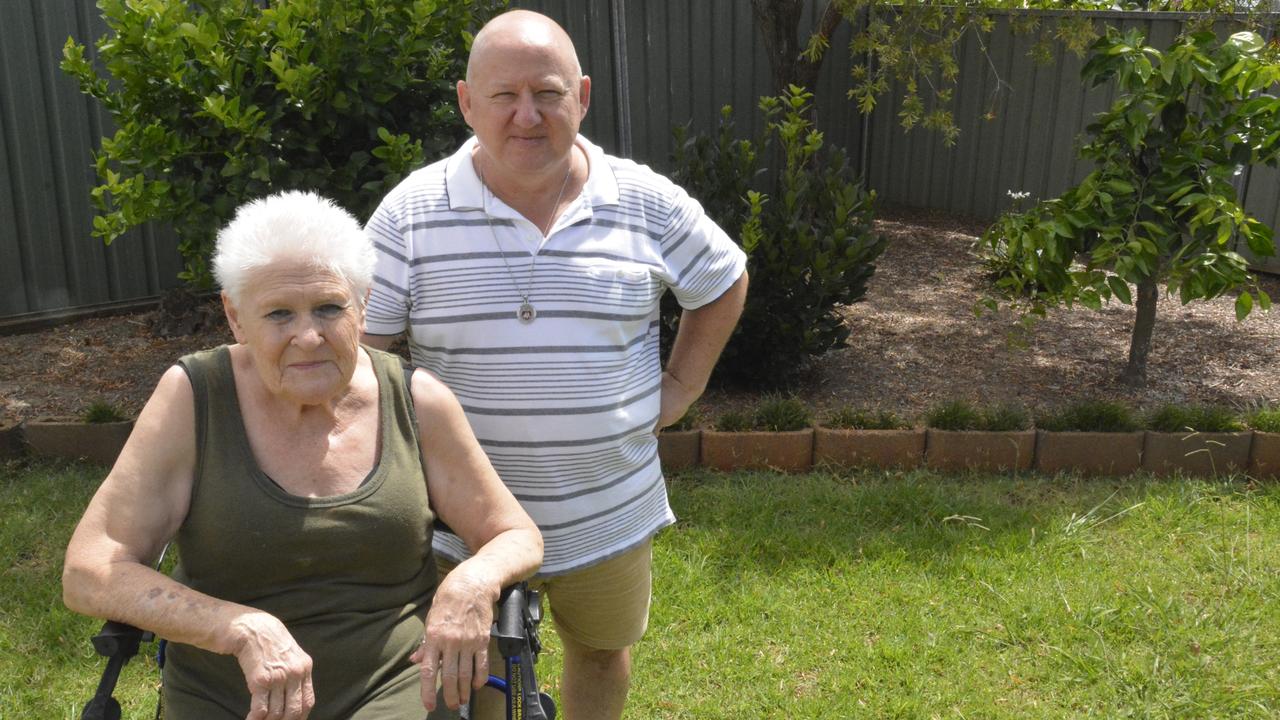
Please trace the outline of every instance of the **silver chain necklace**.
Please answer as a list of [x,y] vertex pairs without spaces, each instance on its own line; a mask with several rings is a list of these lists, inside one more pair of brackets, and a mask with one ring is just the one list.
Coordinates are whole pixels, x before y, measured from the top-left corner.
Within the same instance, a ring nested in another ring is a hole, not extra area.
[[[510,265],[492,222],[489,226],[491,234],[508,275],[521,299],[521,303],[516,311],[516,317],[522,324],[531,324],[537,315],[536,309],[529,300],[532,284],[534,270],[538,254],[536,250],[531,255],[531,260],[523,291]],[[548,236],[556,216],[556,212],[564,194],[572,169],[572,155],[559,192],[551,210],[550,216],[544,228],[540,228],[544,238]],[[478,176],[484,188],[488,189],[484,179],[483,171],[477,166]]]

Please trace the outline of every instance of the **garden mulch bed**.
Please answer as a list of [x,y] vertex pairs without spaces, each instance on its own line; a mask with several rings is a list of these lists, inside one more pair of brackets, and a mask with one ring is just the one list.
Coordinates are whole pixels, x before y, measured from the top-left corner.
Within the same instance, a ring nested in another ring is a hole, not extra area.
[[[1133,390],[1115,382],[1126,361],[1134,308],[1117,304],[1096,312],[1081,308],[1056,310],[1027,330],[1008,310],[976,316],[972,310],[986,288],[981,266],[970,250],[981,225],[964,219],[912,211],[884,214],[877,227],[892,238],[871,282],[866,300],[844,310],[852,333],[846,346],[822,357],[807,380],[788,390],[824,413],[844,404],[889,409],[913,418],[945,399],[1016,402],[1035,410],[1087,398],[1119,398],[1143,408],[1166,402],[1224,403],[1242,408],[1280,401],[1280,313],[1256,313],[1242,323],[1235,320],[1232,297],[1183,306],[1175,298],[1161,297],[1146,389]],[[54,416],[77,416],[95,399],[110,402],[131,416],[138,412],[161,373],[182,354],[231,340],[224,323],[214,322],[194,336],[164,339],[152,333],[150,313],[80,320],[42,331],[0,337],[0,423]],[[711,390],[701,403],[707,423],[726,408],[747,406],[757,395],[746,391]],[[1280,301],[1280,280],[1263,277],[1263,289]]]

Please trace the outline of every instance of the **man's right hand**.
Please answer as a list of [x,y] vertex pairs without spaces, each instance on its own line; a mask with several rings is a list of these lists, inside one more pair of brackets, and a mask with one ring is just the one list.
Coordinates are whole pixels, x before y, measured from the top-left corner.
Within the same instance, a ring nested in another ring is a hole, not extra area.
[[258,612],[244,615],[236,620],[233,626],[239,638],[235,655],[243,672],[251,695],[250,708],[245,720],[305,720],[315,705],[315,696],[312,684],[312,658],[302,650],[282,623],[272,615]]

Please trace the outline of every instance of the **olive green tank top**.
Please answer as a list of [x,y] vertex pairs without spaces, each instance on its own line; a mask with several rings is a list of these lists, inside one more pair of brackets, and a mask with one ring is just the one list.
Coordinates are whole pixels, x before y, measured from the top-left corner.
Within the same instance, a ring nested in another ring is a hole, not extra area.
[[[257,466],[248,443],[236,392],[229,349],[225,346],[181,358],[194,390],[197,460],[189,512],[175,539],[180,561],[173,577],[198,591],[266,611],[281,620],[312,661],[316,704],[311,720],[361,718],[423,718],[418,670],[408,659],[422,638],[424,619],[437,583],[426,482],[419,455],[412,404],[398,357],[368,348],[379,385],[379,455],[374,468],[357,490],[338,496],[307,498],[288,494]],[[248,712],[249,696],[241,669],[234,657],[170,642],[164,674],[165,715],[170,718],[244,718]]]

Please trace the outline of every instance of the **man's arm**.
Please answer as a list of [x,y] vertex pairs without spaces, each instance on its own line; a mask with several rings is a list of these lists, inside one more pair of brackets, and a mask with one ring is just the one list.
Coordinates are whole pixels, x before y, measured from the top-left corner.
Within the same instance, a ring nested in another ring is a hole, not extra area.
[[401,337],[402,333],[393,335],[382,335],[362,333],[361,338],[361,343],[373,348],[386,351],[390,349],[397,339]]
[[748,277],[745,270],[737,281],[717,299],[699,308],[682,312],[679,327],[667,365],[662,375],[661,407],[657,430],[668,426],[679,420],[704,391],[712,371],[734,329],[743,310],[748,289]]

